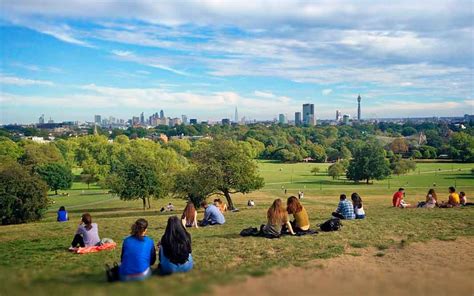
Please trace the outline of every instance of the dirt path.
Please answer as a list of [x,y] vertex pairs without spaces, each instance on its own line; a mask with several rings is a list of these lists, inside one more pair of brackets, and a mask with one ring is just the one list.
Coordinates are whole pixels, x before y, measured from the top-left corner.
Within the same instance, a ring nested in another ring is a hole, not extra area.
[[[373,249],[348,249],[345,255],[333,259],[323,260],[315,260],[303,268],[293,267],[277,270],[266,276],[254,278],[247,278],[239,283],[213,289],[215,295],[275,296],[280,295],[381,295],[385,296],[394,295],[474,295],[474,238],[459,238],[455,241],[433,241],[426,243],[414,243],[402,248],[394,248],[384,251],[381,257],[377,256],[380,251]],[[465,250],[465,255],[460,254],[460,250]],[[360,254],[355,256],[347,253]]]

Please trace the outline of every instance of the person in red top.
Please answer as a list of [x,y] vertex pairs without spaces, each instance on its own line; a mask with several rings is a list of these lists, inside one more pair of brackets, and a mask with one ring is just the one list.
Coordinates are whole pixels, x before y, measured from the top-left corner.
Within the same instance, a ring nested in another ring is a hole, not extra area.
[[404,188],[399,188],[399,190],[393,195],[392,204],[393,202],[393,207],[399,207],[402,200],[404,196]]

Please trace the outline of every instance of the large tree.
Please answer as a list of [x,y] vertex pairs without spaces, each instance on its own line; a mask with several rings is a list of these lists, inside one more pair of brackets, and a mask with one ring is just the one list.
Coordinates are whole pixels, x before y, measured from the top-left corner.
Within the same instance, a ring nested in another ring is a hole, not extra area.
[[73,180],[73,175],[70,168],[69,168],[64,165],[57,163],[49,163],[51,164],[46,164],[37,168],[36,171],[41,178],[45,181],[50,189],[55,191],[56,196],[58,193],[56,192],[60,189],[64,189],[63,190],[71,188]]
[[206,177],[203,181],[208,182],[212,185],[215,194],[221,194],[225,196],[231,210],[235,209],[231,196],[231,194],[238,193],[248,193],[263,187],[264,183],[263,178],[259,176],[257,165],[241,148],[235,141],[218,139],[211,141],[204,145],[199,146],[193,153],[192,160],[198,173]]
[[200,207],[200,203],[204,200],[215,191],[216,185],[214,182],[217,178],[210,178],[206,175],[202,174],[196,167],[190,166],[177,174],[173,190],[174,196],[192,201],[196,208]]
[[350,162],[346,175],[348,179],[358,182],[365,179],[367,184],[373,179],[380,180],[390,176],[390,169],[388,160],[385,159],[385,150],[376,142],[369,142],[355,149],[353,154],[353,158]]
[[40,179],[37,175],[33,175],[25,168],[14,162],[12,162],[0,166],[0,218],[2,224],[12,224],[23,223],[40,219],[46,211],[48,204],[47,192],[48,188],[44,181]]

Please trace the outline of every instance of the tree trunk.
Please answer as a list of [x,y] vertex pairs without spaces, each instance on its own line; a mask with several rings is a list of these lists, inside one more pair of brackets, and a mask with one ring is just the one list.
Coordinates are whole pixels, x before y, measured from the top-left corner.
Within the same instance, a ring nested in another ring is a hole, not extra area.
[[143,209],[145,212],[146,208],[146,199],[144,198],[142,198],[143,204]]
[[150,197],[147,197],[148,205],[148,209],[150,209],[151,208]]
[[58,195],[58,192],[56,188],[55,193],[55,195]]
[[366,183],[367,184],[369,184],[369,180],[371,179],[367,178]]
[[87,183],[88,187],[89,190],[90,188],[90,183]]
[[229,190],[225,189],[224,188],[223,192],[226,198],[228,205],[229,210],[231,210],[231,211],[235,209],[234,204],[233,206],[233,202],[231,198]]

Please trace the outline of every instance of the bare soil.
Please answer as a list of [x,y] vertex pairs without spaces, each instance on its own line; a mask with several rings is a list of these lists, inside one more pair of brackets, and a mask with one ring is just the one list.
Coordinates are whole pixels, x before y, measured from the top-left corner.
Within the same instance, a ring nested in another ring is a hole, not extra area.
[[437,240],[424,243],[413,243],[403,246],[402,245],[381,251],[374,248],[364,249],[348,248],[345,254],[336,258],[316,260],[309,263],[303,267],[292,267],[276,270],[267,275],[260,277],[249,277],[238,283],[214,288],[214,295],[257,295],[261,296],[294,295],[380,295],[386,296],[397,295],[474,295],[474,238],[467,238],[463,237],[452,241],[441,241]]

